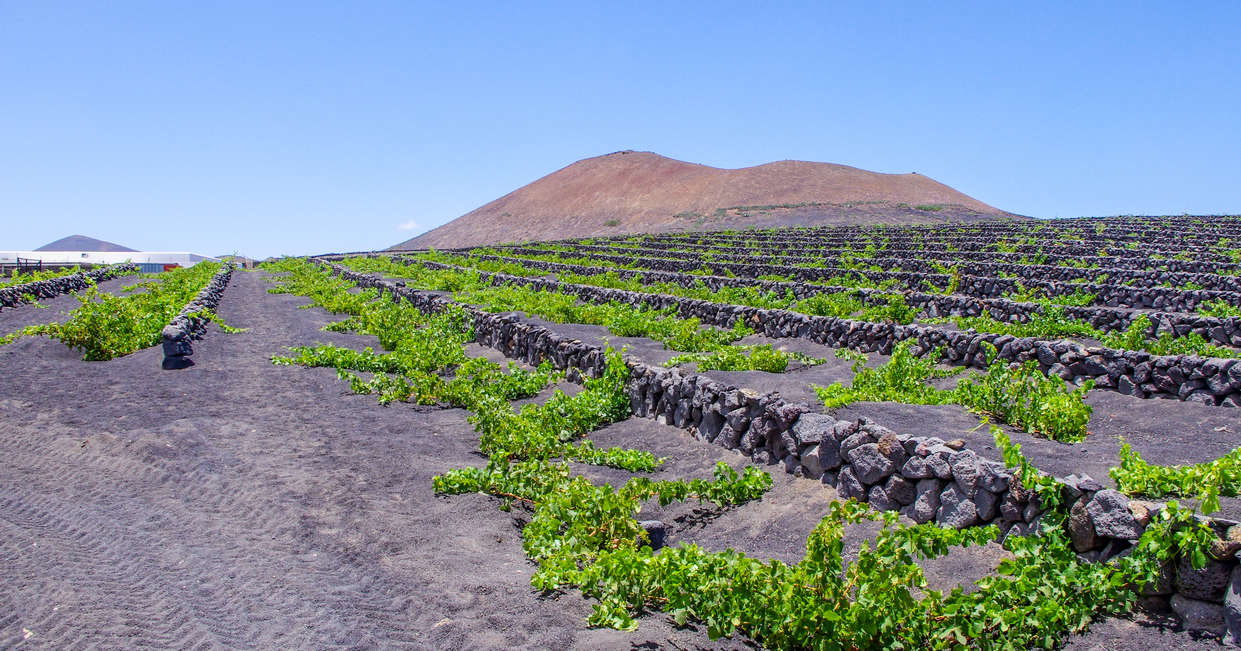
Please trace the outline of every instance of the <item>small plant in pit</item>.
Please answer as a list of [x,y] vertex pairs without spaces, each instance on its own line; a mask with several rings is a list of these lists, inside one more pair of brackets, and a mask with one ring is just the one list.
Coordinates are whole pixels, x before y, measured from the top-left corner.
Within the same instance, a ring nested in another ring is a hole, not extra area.
[[24,302],[37,309],[47,309],[48,306],[44,305],[38,301],[36,296],[32,294],[27,293],[22,295],[22,299]]
[[864,363],[868,361],[868,357],[865,353],[847,348],[838,348],[834,350],[834,356],[839,359],[844,359],[849,361],[860,362]]
[[1203,357],[1228,358],[1241,357],[1241,351],[1212,344],[1199,334],[1193,333],[1177,336],[1170,332],[1164,332],[1153,340],[1147,336],[1154,328],[1148,316],[1142,315],[1136,319],[1123,331],[1111,332],[1099,338],[1104,346],[1127,350],[1143,350],[1156,355],[1195,355]]
[[203,309],[186,315],[192,318],[197,318],[204,319],[215,324],[223,332],[227,334],[237,334],[248,331],[250,329],[231,326],[226,323],[216,312],[210,309]]
[[1121,491],[1133,495],[1140,495],[1157,498],[1168,496],[1191,497],[1200,499],[1203,512],[1211,512],[1219,510],[1219,496],[1235,497],[1241,494],[1241,448],[1234,449],[1222,457],[1205,463],[1167,466],[1148,464],[1127,442],[1123,442],[1119,453],[1121,464],[1108,472]]
[[1018,245],[1010,242],[1006,238],[1002,238],[993,243],[992,247],[998,252],[1011,254],[1016,253]]
[[677,366],[694,362],[698,371],[716,370],[727,371],[740,371],[755,370],[781,374],[786,371],[790,360],[796,360],[804,366],[812,366],[823,364],[825,360],[794,352],[787,353],[773,349],[770,344],[749,346],[728,346],[712,352],[683,354],[667,360],[666,366]]
[[796,304],[797,310],[806,314],[839,318],[847,318],[862,310],[863,302],[851,292],[837,292],[829,294],[825,293],[816,294],[801,300]]
[[1027,432],[1041,434],[1062,442],[1077,442],[1085,438],[1092,408],[1083,400],[1095,382],[1088,380],[1081,386],[1072,388],[1059,376],[1042,374],[1035,360],[1030,360],[1018,366],[1011,366],[996,359],[996,348],[989,343],[983,342],[990,361],[985,377],[972,373],[961,381],[953,392],[953,400],[975,412],[1023,427]]
[[936,293],[946,295],[951,295],[958,292],[961,284],[962,276],[959,265],[955,265],[948,267],[936,261],[930,261],[930,263],[937,273],[949,276],[947,284],[941,288],[928,279],[923,281],[924,288],[930,293]]
[[1055,338],[1068,337],[1102,338],[1104,333],[1082,320],[1067,317],[1063,306],[1044,303],[1039,311],[1031,312],[1027,320],[1015,322],[1001,321],[989,316],[969,317],[957,317],[950,320],[962,329],[973,329],[979,332],[1006,334],[1018,337]]
[[816,294],[799,301],[790,308],[806,314],[839,318],[854,318],[871,322],[886,322],[902,324],[910,324],[922,311],[918,308],[907,304],[905,294],[893,293],[874,296],[871,300],[883,301],[875,304],[868,305],[853,292],[844,291],[828,294]]
[[1197,311],[1202,316],[1221,318],[1237,317],[1241,317],[1241,306],[1233,305],[1222,299],[1206,302],[1200,305]]
[[1093,383],[1089,381],[1081,387],[1072,388],[1057,376],[1045,376],[1033,362],[1014,367],[996,358],[994,346],[989,349],[989,364],[985,376],[972,372],[960,381],[955,389],[938,389],[927,384],[930,380],[955,375],[963,369],[944,370],[935,368],[941,349],[920,357],[913,355],[914,340],[897,343],[888,362],[876,368],[865,367],[862,362],[856,362],[853,368],[855,376],[849,388],[837,383],[824,387],[812,387],[827,408],[838,408],[860,401],[888,401],[909,404],[958,404],[973,411],[1060,441],[1073,442],[1084,438],[1092,408],[1083,401]]
[[949,392],[937,389],[926,384],[929,379],[949,377],[958,373],[961,369],[946,370],[934,368],[942,352],[938,350],[920,357],[913,354],[911,349],[916,343],[912,340],[906,340],[896,344],[888,362],[876,368],[866,367],[864,358],[853,363],[854,378],[849,388],[837,382],[826,387],[814,385],[813,390],[827,408],[838,408],[860,401],[888,401],[909,404],[942,404],[950,400]]

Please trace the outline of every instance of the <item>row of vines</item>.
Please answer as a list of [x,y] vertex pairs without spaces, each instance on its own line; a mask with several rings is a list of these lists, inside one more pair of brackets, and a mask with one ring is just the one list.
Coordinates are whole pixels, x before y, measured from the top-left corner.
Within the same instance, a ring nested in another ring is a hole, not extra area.
[[[713,290],[700,282],[690,287],[669,282],[647,283],[632,277],[623,279],[614,271],[592,274],[559,273],[556,278],[562,282],[595,287],[675,296],[768,309],[784,309],[815,316],[827,316],[867,322],[909,324],[916,321],[928,324],[950,323],[963,330],[1044,339],[1075,338],[1097,340],[1106,347],[1124,350],[1144,351],[1159,355],[1191,354],[1205,357],[1232,358],[1241,357],[1241,350],[1212,344],[1196,332],[1180,335],[1168,332],[1152,338],[1153,325],[1147,317],[1138,317],[1124,331],[1104,332],[1084,320],[1066,316],[1064,305],[1089,305],[1095,298],[1090,294],[1073,294],[1051,297],[1032,295],[1029,290],[1008,295],[1013,301],[1038,303],[1041,307],[1026,321],[1001,321],[989,316],[971,317],[929,317],[919,308],[909,305],[904,293],[895,290],[894,283],[875,283],[858,276],[842,276],[810,283],[825,285],[825,292],[798,298],[789,291],[781,293],[754,287],[724,287]],[[496,250],[482,249],[469,256],[430,252],[417,255],[416,259],[455,264],[485,271],[528,277],[542,276],[547,273],[522,264],[522,260],[582,265],[588,263],[632,270],[632,266],[607,264],[585,258],[568,257],[558,254],[513,256],[501,263],[483,258],[495,255]],[[1228,317],[1241,315],[1241,308],[1216,299],[1200,307],[1201,316]],[[884,289],[884,294],[862,296],[856,289]],[[792,281],[786,277],[764,276],[761,280],[783,282]]]

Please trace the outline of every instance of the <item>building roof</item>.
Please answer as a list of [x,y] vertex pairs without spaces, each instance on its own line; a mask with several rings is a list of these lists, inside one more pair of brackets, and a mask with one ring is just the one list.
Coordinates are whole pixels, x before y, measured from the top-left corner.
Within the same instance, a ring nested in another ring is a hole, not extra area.
[[49,251],[34,250],[30,251],[0,251],[0,264],[15,264],[18,258],[33,261],[40,261],[46,264],[89,264],[94,265],[123,263],[121,262],[177,264],[184,266],[190,266],[204,260],[215,260],[217,259],[189,252],[150,252],[126,251],[122,252],[108,251]]

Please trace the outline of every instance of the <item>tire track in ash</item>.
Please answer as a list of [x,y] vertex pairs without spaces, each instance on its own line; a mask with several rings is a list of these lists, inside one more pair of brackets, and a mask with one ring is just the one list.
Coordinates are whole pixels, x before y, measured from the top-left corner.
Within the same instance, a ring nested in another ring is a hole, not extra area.
[[[0,488],[6,496],[16,494],[18,499],[0,498],[0,518],[4,523],[5,542],[0,553],[22,589],[16,594],[40,606],[21,619],[22,631],[33,642],[52,647],[70,646],[88,640],[93,644],[120,644],[140,632],[151,644],[162,646],[195,647],[209,636],[198,617],[181,605],[178,595],[141,567],[151,561],[120,549],[130,543],[120,528],[40,495],[23,494],[7,482],[0,482]],[[109,593],[109,623],[93,629],[81,628],[76,595],[84,591]],[[60,571],[53,577],[46,575],[42,569],[50,563]]]
[[[233,496],[256,489],[214,470],[210,455],[195,455],[187,468],[177,468],[181,460],[150,457],[145,464],[130,460],[118,470],[91,462],[116,450],[104,449],[104,454],[85,452],[66,460],[57,459],[55,450],[30,436],[16,436],[9,429],[0,443],[18,474],[30,467],[53,480],[41,483],[33,471],[18,481],[0,481],[0,519],[31,536],[6,535],[15,546],[5,547],[11,569],[23,566],[22,551],[39,552],[61,577],[83,576],[74,582],[75,589],[108,595],[117,616],[130,611],[141,612],[141,620],[155,623],[149,632],[160,645],[184,646],[188,639],[178,640],[179,629],[160,631],[161,623],[198,620],[213,640],[232,647],[266,637],[274,641],[289,635],[297,623],[315,623],[315,610],[304,598],[283,586],[288,577],[255,572],[243,558],[262,551],[263,539],[256,532],[296,530],[297,519],[280,511],[277,504],[265,509]],[[286,573],[309,573],[314,583],[332,584],[331,576],[342,571],[339,563],[313,552],[299,556],[282,549],[272,551],[295,561]],[[257,603],[292,623],[285,627],[269,621],[251,631],[237,626]],[[50,634],[53,610],[25,624],[55,647],[67,642]],[[151,576],[174,591],[152,591],[145,578]],[[101,437],[86,440],[88,449],[106,448]],[[54,495],[57,485],[76,487],[69,496]],[[138,448],[170,447],[139,438]],[[159,538],[172,539],[159,547],[149,543]],[[197,569],[179,559],[198,559]],[[185,604],[185,608],[166,609],[168,603]],[[349,576],[345,584],[356,585],[360,579]],[[143,478],[126,483],[125,476]],[[274,488],[264,483],[258,490]]]

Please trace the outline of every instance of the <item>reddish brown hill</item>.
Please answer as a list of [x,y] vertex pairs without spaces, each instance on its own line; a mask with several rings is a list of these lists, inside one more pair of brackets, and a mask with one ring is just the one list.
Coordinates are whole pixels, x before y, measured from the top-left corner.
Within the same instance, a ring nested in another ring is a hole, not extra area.
[[752,225],[767,226],[873,222],[904,223],[1011,216],[920,174],[881,174],[838,164],[795,161],[782,161],[741,169],[722,169],[674,160],[649,152],[620,152],[577,162],[514,191],[455,220],[391,248],[395,249],[446,248],[531,240],[543,240],[647,232],[733,228]]

